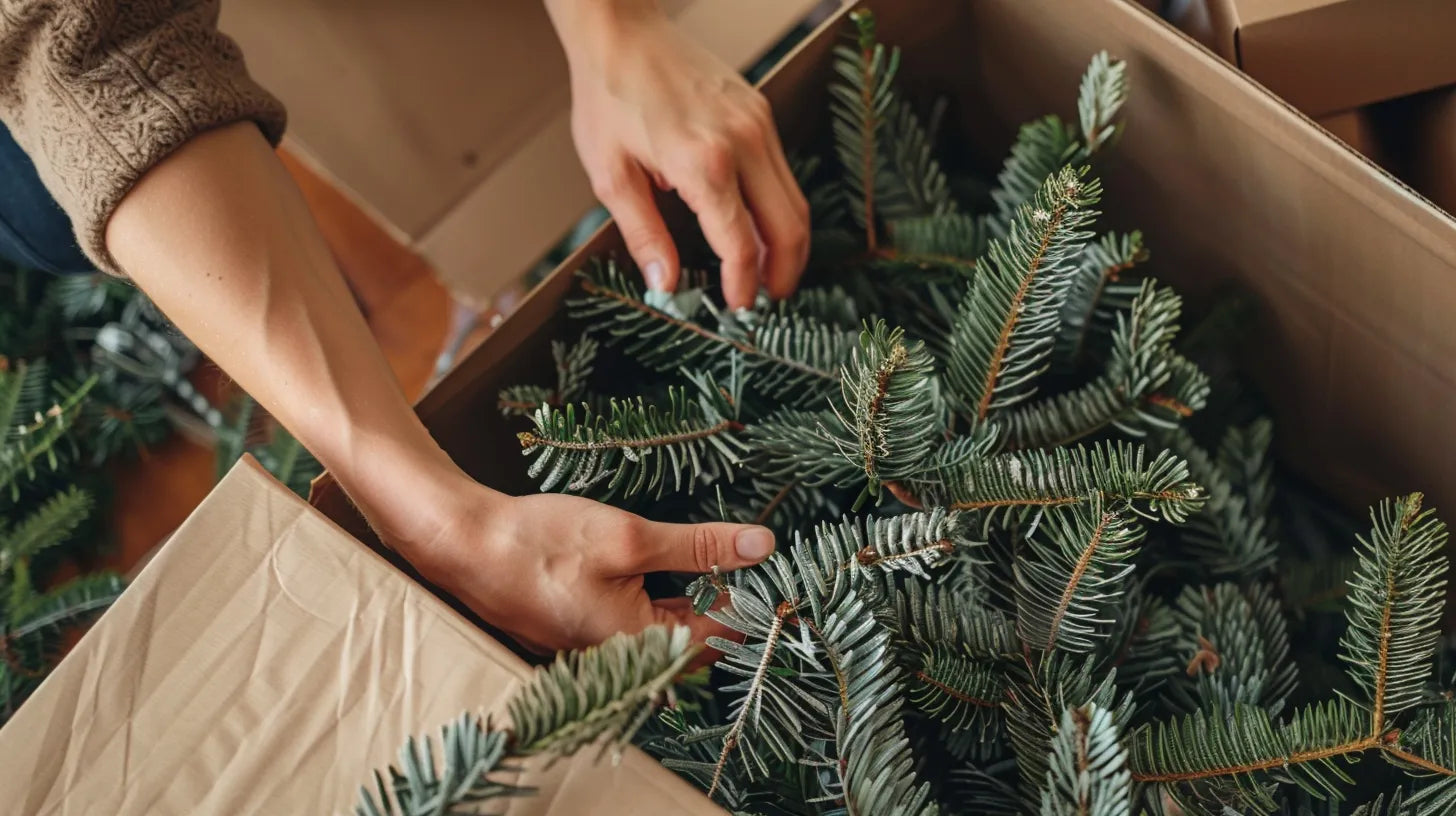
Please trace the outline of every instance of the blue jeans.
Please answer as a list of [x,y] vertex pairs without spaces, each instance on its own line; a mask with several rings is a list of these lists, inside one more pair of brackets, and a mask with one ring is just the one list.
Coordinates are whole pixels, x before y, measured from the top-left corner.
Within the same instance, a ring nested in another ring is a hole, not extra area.
[[41,270],[56,274],[88,273],[96,270],[78,246],[69,219],[41,181],[33,164],[4,126],[0,124],[0,259],[20,267]]

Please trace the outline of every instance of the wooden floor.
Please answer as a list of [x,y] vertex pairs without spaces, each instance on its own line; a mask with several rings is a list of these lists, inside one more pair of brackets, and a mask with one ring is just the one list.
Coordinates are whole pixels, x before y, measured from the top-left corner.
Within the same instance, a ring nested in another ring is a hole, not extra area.
[[[418,398],[429,381],[449,330],[452,300],[423,260],[401,246],[320,177],[285,153],[283,160],[299,184],[369,324],[404,391],[412,399]],[[139,459],[117,464],[111,523],[115,545],[101,564],[126,573],[184,520],[216,482],[213,450],[176,433]],[[199,389],[213,397],[223,397],[231,386],[216,368],[207,363],[197,376]]]

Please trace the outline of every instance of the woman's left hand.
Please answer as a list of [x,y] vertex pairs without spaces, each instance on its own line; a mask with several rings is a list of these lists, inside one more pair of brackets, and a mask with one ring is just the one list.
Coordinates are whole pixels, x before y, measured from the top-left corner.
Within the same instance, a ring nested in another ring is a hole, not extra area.
[[679,32],[651,0],[546,0],[571,66],[573,136],[595,193],[615,218],[630,253],[652,289],[673,290],[680,274],[679,256],[653,198],[652,187],[675,191],[696,214],[709,245],[721,260],[724,296],[731,307],[750,307],[761,285],[776,299],[793,293],[808,258],[809,208],[785,159],[767,101],[736,72]]

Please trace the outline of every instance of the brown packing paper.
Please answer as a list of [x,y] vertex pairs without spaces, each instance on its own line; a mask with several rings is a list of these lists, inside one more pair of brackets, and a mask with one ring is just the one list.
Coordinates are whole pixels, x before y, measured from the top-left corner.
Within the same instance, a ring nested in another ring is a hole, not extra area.
[[[162,815],[167,814],[327,814],[351,812],[358,786],[390,762],[407,736],[433,731],[465,710],[496,712],[529,671],[525,664],[324,518],[245,458],[197,509],[114,605],[0,733],[0,789],[6,814]],[[633,748],[615,765],[589,750],[544,772],[535,767],[520,780],[541,789],[537,796],[513,801],[506,813],[575,816],[582,814],[722,814],[708,800]]]
[[[349,195],[402,242],[429,260],[447,286],[464,299],[483,303],[521,275],[593,205],[593,197],[571,143],[566,62],[540,0],[433,0],[429,2],[301,0],[231,0],[222,4],[222,28],[240,42],[252,73],[289,106],[289,148]],[[662,4],[685,32],[731,64],[746,67],[812,8],[818,0],[679,0]]]
[[1291,104],[1310,115],[1320,117],[1456,82],[1456,49],[1452,49],[1452,37],[1456,35],[1456,4],[1446,0],[1194,0],[1194,5],[1205,4],[1207,9],[1187,15],[1189,31]]
[[[1104,48],[1129,61],[1132,90],[1123,140],[1098,167],[1106,186],[1107,227],[1143,229],[1153,250],[1152,270],[1184,292],[1195,315],[1221,289],[1235,284],[1252,295],[1259,312],[1245,339],[1248,363],[1273,403],[1279,448],[1287,464],[1358,510],[1380,497],[1421,488],[1437,508],[1456,514],[1456,432],[1447,417],[1456,400],[1456,322],[1456,223],[1373,165],[1330,138],[1293,109],[1134,4],[1105,0],[1066,4],[1051,0],[903,0],[877,3],[882,40],[903,46],[905,83],[950,95],[967,139],[984,167],[1001,160],[1018,124],[1053,109],[1072,116],[1078,78],[1091,54]],[[610,224],[536,289],[515,314],[422,400],[417,408],[434,435],[461,465],[487,483],[514,492],[530,491],[511,423],[500,418],[494,403],[501,386],[539,380],[550,370],[549,341],[566,327],[559,309],[573,287],[571,273],[596,255],[622,249]],[[842,36],[844,21],[832,19],[764,84],[790,146],[800,144],[827,122],[824,93],[831,48]],[[320,508],[361,537],[371,536],[326,476],[312,497]]]

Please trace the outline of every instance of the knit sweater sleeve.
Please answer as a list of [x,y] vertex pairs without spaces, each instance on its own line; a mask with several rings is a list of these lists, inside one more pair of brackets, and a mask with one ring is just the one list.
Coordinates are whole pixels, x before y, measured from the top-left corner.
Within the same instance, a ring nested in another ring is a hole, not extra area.
[[217,30],[218,0],[0,0],[0,118],[35,162],[42,180],[70,217],[81,247],[105,271],[120,273],[104,242],[106,224],[115,207],[145,172],[198,133],[235,122],[253,120],[273,143],[281,137],[286,119],[281,104],[249,78],[238,46]]

